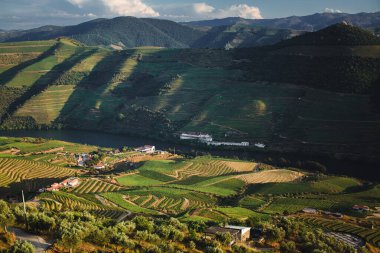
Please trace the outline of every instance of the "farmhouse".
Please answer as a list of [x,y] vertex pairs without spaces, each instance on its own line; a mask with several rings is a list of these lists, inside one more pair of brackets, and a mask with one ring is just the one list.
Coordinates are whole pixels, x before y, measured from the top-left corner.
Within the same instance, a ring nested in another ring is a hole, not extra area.
[[211,135],[204,133],[203,133],[185,132],[183,133],[181,133],[180,138],[182,140],[197,140],[201,142],[211,142],[213,139]]
[[148,145],[144,145],[146,146],[139,147],[135,149],[134,150],[138,152],[144,153],[151,154],[155,152],[155,146]]
[[73,177],[68,179],[67,179],[59,183],[55,183],[53,184],[48,188],[44,189],[40,189],[39,192],[50,191],[58,191],[62,188],[67,187],[75,187],[79,185],[80,183],[80,182],[79,178]]
[[94,167],[93,168],[97,170],[100,170],[105,168],[105,165],[101,162],[97,163],[99,164],[94,165]]
[[212,226],[205,230],[204,235],[212,237],[219,233],[230,233],[233,239],[232,243],[237,242],[243,242],[247,241],[250,237],[250,232],[251,228],[250,227],[246,227],[236,226],[226,225],[228,226],[222,227]]

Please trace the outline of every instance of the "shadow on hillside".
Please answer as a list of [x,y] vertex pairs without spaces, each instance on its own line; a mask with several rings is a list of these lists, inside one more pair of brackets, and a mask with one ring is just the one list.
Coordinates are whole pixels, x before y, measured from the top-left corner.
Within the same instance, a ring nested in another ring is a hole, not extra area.
[[21,71],[32,65],[41,61],[45,58],[54,54],[55,50],[58,48],[60,43],[56,43],[47,50],[37,57],[37,58],[29,60],[11,68],[7,70],[0,74],[0,85],[5,85],[10,81]]
[[22,201],[21,192],[22,190],[26,196],[33,195],[37,193],[39,189],[50,186],[52,184],[56,182],[60,182],[66,178],[33,178],[35,179],[30,179],[24,180],[20,182],[14,182],[8,185],[8,187],[0,187],[0,194],[1,198],[9,200],[14,199],[18,201]]
[[[84,78],[77,86],[75,90],[71,95],[61,111],[60,115],[56,121],[56,123],[61,123],[68,124],[72,127],[81,127],[92,123],[92,127],[96,127],[96,119],[100,111],[96,107],[97,103],[101,100],[108,87],[108,86],[113,79],[120,71],[123,64],[127,59],[127,57],[131,54],[125,51],[113,52],[98,62],[88,77]],[[77,122],[80,117],[81,122]]]
[[[76,53],[61,63],[55,66],[47,73],[38,79],[32,86],[28,88],[26,92],[12,103],[7,108],[8,115],[2,118],[2,122],[1,123],[5,121],[9,116],[16,112],[17,109],[21,107],[24,103],[35,95],[38,94],[47,88],[51,84],[55,82],[61,75],[68,71],[78,63],[82,60],[93,54],[95,52],[95,48],[94,50],[86,51],[80,53]],[[82,48],[78,50],[83,50]]]

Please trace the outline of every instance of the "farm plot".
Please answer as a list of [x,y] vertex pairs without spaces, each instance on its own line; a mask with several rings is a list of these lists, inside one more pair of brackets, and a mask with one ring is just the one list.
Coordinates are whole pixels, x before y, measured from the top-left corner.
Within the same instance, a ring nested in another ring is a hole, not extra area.
[[121,214],[126,213],[120,208],[116,208],[105,206],[98,204],[86,199],[76,196],[72,194],[61,192],[53,192],[51,193],[44,193],[38,196],[40,202],[40,206],[43,210],[60,211],[66,210],[77,211],[88,211],[104,217],[113,218],[118,218]]
[[40,180],[39,185],[43,184],[43,180],[39,179],[49,178],[50,180],[53,178],[57,179],[66,177],[74,175],[76,171],[70,169],[52,165],[47,163],[37,162],[30,160],[22,159],[0,158],[0,172],[2,176],[0,180],[0,187],[6,187],[15,182],[19,182],[25,180],[36,179]]
[[305,175],[300,172],[293,171],[284,169],[277,169],[275,170],[267,170],[255,173],[253,173],[237,176],[237,178],[242,180],[246,182],[248,184],[258,184],[265,183],[278,182],[276,183],[285,182],[290,182],[295,181],[303,177]]
[[74,153],[87,153],[92,151],[96,151],[99,147],[94,146],[72,143],[63,141],[53,140],[49,140],[37,138],[18,138],[4,137],[0,137],[0,149],[4,150],[7,149],[16,148],[20,150],[20,154],[34,153],[43,152],[57,148],[62,147],[64,148],[64,151]]
[[332,210],[335,203],[333,200],[322,198],[314,197],[316,198],[278,198],[274,199],[272,203],[263,210],[262,211],[273,214],[277,213],[281,214],[285,211],[292,213],[298,212],[307,207],[324,210]]
[[215,209],[231,218],[242,219],[246,219],[250,217],[259,217],[261,218],[268,217],[268,215],[255,212],[251,210],[245,208],[239,207],[219,207]]
[[298,219],[315,226],[324,228],[331,231],[352,234],[358,236],[362,238],[367,242],[372,244],[380,248],[380,229],[370,229],[362,227],[352,224],[341,221],[322,218],[312,217],[299,217]]
[[38,124],[49,124],[55,120],[59,115],[66,102],[68,101],[70,96],[73,92],[75,87],[72,85],[64,85],[60,86],[51,86],[47,89],[41,93],[26,102],[20,109],[16,111],[15,116],[29,116],[33,117]]
[[244,162],[239,162],[218,160],[214,159],[202,158],[198,158],[192,160],[181,168],[175,171],[176,177],[180,179],[187,178],[193,176],[208,177],[212,177],[236,173],[248,172],[253,171],[256,166],[256,163]]
[[173,183],[172,185],[179,188],[187,189],[201,192],[214,194],[220,196],[227,196],[236,194],[245,184],[245,182],[241,180],[234,178],[234,175],[230,176],[209,177],[205,177],[193,176],[189,178],[179,181]]
[[109,183],[103,181],[98,179],[90,179],[81,183],[78,187],[74,188],[72,192],[81,194],[94,193],[110,192],[115,191],[122,189],[122,188],[116,185]]
[[269,194],[274,195],[295,194],[318,193],[339,193],[344,191],[350,188],[362,186],[359,180],[353,178],[333,176],[327,176],[317,181],[310,182],[304,181],[298,182],[277,183],[273,183],[255,184],[249,187],[248,192],[252,194],[262,194],[267,195]]
[[[156,210],[160,212],[167,213],[176,213],[190,209],[201,207],[206,207],[211,206],[215,204],[215,199],[206,195],[181,189],[158,187],[153,187],[146,190],[133,190],[129,191],[119,192],[117,194],[121,195],[124,201],[143,209],[139,211],[144,212],[145,209],[151,210]],[[106,199],[108,194],[103,194]]]

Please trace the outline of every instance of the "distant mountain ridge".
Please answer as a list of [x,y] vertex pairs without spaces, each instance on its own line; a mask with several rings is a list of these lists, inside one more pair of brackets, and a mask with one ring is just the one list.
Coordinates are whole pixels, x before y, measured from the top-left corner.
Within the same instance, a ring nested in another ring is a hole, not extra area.
[[331,25],[345,21],[353,25],[365,28],[376,28],[380,27],[380,12],[373,13],[360,13],[356,14],[338,13],[318,13],[306,16],[293,16],[284,18],[266,19],[247,19],[236,17],[232,17],[220,19],[187,22],[181,23],[183,24],[196,27],[203,26],[210,27],[231,25],[240,24],[260,26],[282,29],[291,29],[309,31],[316,31],[327,27]]
[[101,18],[71,26],[45,26],[33,29],[21,31],[0,31],[0,42],[10,42],[44,40],[55,39],[59,37],[68,37],[90,46],[102,46],[122,49],[149,46],[171,48],[227,48],[225,49],[271,45],[295,37],[308,31],[320,30],[330,25],[344,21],[380,34],[380,12],[374,13],[346,14],[342,13],[335,14],[325,13],[299,17],[294,16],[286,18],[254,20],[233,17],[224,19],[183,23],[178,23],[168,20],[128,17],[118,17],[111,19]]

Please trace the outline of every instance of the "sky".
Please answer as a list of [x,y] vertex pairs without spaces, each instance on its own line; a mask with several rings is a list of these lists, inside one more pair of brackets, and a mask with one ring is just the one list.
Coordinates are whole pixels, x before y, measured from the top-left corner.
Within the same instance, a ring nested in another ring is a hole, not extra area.
[[201,20],[231,17],[240,17],[254,19],[287,17],[293,15],[302,16],[316,13],[329,12],[359,13],[360,12],[376,12],[380,11],[380,0],[202,0],[185,0],[181,1],[175,0],[0,0],[0,29],[10,30],[11,29],[26,29],[38,27],[45,25],[71,25],[98,18],[110,18],[118,16],[125,16],[148,17],[164,19],[169,19],[175,21],[186,21]]

